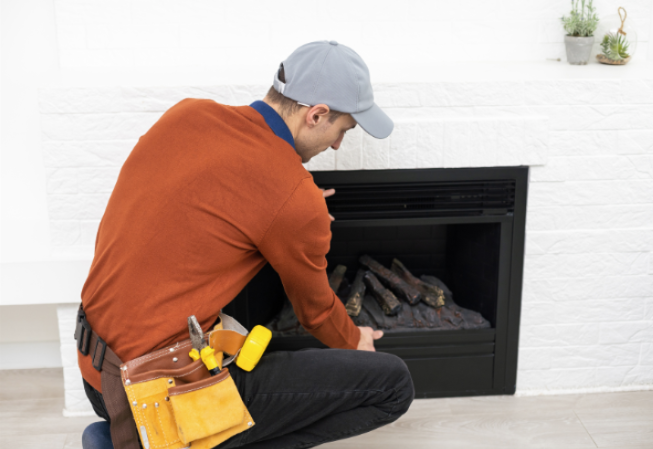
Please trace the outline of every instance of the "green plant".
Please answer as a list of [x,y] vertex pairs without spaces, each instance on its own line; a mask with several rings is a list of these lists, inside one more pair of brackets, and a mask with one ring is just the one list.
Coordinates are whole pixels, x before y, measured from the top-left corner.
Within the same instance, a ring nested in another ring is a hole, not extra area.
[[611,60],[618,60],[628,58],[628,49],[629,44],[624,36],[618,33],[611,33],[609,32],[605,34],[601,43],[602,53]]
[[[572,8],[569,17],[564,16],[560,17],[564,28],[570,36],[592,36],[598,25],[599,19],[595,12],[595,8],[593,6],[593,0],[589,0],[587,4],[585,0],[571,0]],[[582,1],[581,6],[579,12],[578,5]]]

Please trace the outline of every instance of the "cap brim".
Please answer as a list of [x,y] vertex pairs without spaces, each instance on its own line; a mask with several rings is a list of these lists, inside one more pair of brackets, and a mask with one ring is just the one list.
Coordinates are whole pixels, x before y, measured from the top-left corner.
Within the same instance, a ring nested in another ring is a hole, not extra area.
[[374,103],[370,108],[364,111],[350,114],[367,133],[378,139],[384,139],[390,135],[394,127],[393,121]]

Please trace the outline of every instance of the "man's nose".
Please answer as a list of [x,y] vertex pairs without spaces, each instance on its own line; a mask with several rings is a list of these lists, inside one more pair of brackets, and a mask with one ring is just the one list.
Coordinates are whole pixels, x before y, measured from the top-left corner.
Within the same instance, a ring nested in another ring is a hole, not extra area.
[[335,150],[337,150],[339,147],[344,137],[344,134],[343,134],[330,146]]

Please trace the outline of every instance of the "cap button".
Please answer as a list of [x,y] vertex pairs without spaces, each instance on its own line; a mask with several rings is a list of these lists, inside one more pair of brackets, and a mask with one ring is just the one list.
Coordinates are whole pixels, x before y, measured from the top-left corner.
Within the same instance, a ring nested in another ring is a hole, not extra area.
[[338,45],[338,42],[334,40],[328,42],[330,43],[328,44],[335,45],[333,46]]

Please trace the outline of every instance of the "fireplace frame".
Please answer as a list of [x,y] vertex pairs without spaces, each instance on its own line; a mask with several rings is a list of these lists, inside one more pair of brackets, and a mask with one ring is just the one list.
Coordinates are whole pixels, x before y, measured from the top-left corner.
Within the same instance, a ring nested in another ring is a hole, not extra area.
[[[332,223],[333,230],[343,227],[364,227],[408,224],[415,225],[445,225],[497,223],[500,230],[496,315],[491,329],[447,331],[412,331],[388,333],[375,343],[378,351],[393,353],[405,360],[412,374],[416,390],[416,398],[508,394],[514,394],[516,386],[517,364],[523,273],[526,209],[529,166],[503,167],[342,171],[320,171],[312,173],[316,184],[321,187],[338,189],[338,185],[370,184],[382,179],[384,183],[511,180],[515,182],[514,208],[503,213],[495,213],[472,216],[442,216],[356,220],[337,220]],[[224,311],[235,316],[249,329],[271,313],[269,302],[265,311],[252,304],[265,291],[270,295],[269,287],[274,281],[275,272],[267,265],[256,277],[264,279],[265,290],[254,279]],[[325,347],[312,336],[289,336],[272,339],[269,350],[294,350],[310,347]],[[276,303],[280,299],[277,292]]]

